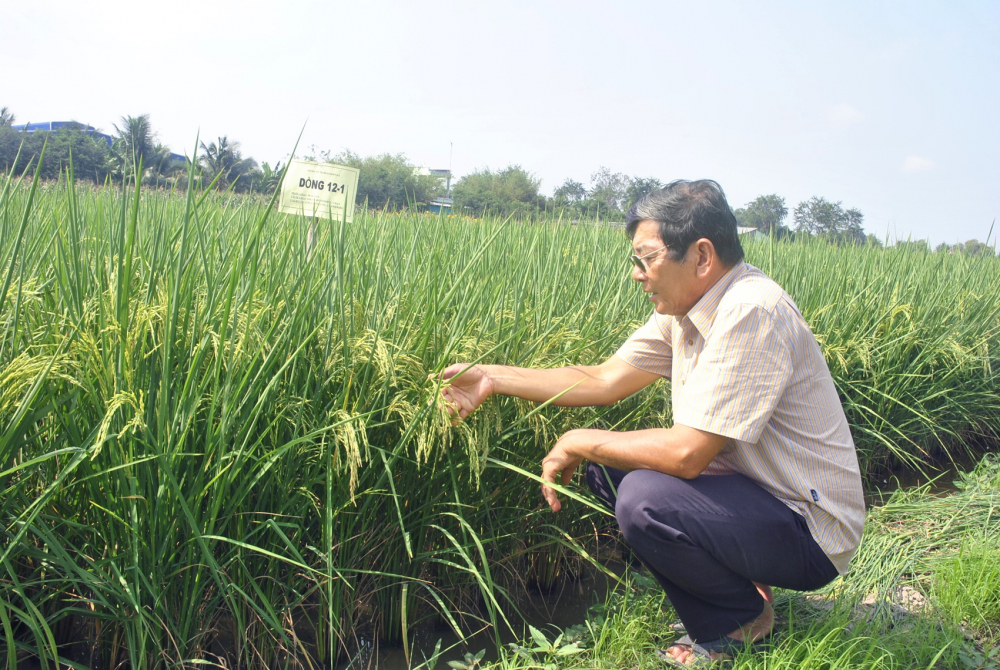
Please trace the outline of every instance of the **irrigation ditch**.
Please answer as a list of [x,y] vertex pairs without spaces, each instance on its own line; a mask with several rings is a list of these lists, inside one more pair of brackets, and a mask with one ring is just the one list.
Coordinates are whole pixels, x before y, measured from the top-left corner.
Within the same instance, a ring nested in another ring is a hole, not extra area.
[[[577,575],[561,578],[547,590],[527,589],[517,597],[517,607],[520,615],[517,619],[516,630],[506,629],[496,636],[487,631],[463,637],[458,636],[446,626],[440,624],[424,626],[414,630],[408,646],[362,635],[352,655],[336,666],[338,670],[361,668],[378,668],[388,670],[405,670],[423,664],[426,668],[427,660],[438,654],[438,663],[444,666],[450,661],[461,661],[467,653],[485,652],[481,660],[485,664],[496,662],[500,659],[501,651],[523,643],[529,638],[528,625],[543,631],[553,638],[561,632],[579,628],[595,608],[603,605],[617,585],[605,572],[592,568],[582,567]],[[602,565],[619,578],[625,578],[627,568],[623,561],[609,560]]]

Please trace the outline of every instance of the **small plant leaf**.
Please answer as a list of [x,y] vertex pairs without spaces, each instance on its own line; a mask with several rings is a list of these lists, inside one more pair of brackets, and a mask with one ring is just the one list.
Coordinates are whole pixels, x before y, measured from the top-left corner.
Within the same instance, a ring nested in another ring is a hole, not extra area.
[[552,648],[546,637],[541,631],[534,627],[529,625],[529,630],[532,638],[536,644],[539,650],[548,650]]
[[561,647],[555,653],[560,656],[564,656],[576,654],[580,653],[584,651],[584,649],[579,648],[578,643],[575,642]]

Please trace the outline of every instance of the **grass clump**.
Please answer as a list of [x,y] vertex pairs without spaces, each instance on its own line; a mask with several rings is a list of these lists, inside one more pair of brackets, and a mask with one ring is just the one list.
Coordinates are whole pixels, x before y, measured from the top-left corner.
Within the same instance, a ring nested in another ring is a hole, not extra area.
[[995,536],[964,537],[956,553],[941,561],[934,571],[931,592],[935,604],[953,620],[959,622],[978,637],[995,642],[1000,641],[1000,547]]

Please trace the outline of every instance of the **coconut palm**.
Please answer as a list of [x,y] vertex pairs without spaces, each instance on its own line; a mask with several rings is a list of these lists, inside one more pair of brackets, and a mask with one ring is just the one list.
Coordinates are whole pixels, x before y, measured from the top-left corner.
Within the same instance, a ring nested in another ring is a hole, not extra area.
[[4,106],[5,107],[0,108],[0,127],[7,127],[12,126],[15,120],[16,120],[14,114],[10,111],[8,107]]
[[283,168],[280,161],[273,168],[266,162],[263,163],[258,175],[258,190],[263,193],[273,193],[280,183],[283,172]]
[[203,141],[200,146],[202,152],[199,161],[204,171],[206,179],[210,181],[218,178],[217,184],[219,188],[225,188],[235,182],[238,191],[248,186],[252,172],[257,169],[257,163],[252,157],[243,158],[239,142],[230,142],[227,136],[220,136],[217,141],[206,145]]
[[135,117],[125,116],[121,118],[122,126],[115,125],[116,136],[112,146],[113,159],[117,164],[117,168],[120,176],[133,174],[137,165],[142,164],[144,175],[157,174],[166,169],[170,162],[169,148],[159,143],[156,134],[152,129],[148,114],[143,114]]

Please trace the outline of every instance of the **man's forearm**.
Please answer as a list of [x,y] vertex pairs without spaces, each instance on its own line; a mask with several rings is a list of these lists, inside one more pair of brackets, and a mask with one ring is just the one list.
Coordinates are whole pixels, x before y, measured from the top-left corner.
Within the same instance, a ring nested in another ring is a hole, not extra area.
[[593,429],[581,429],[568,432],[559,440],[559,446],[570,455],[596,463],[627,471],[640,469],[651,470],[684,478],[692,478],[699,475],[725,443],[725,438],[675,424],[672,428],[661,428],[632,431],[613,431]]
[[512,396],[536,402],[552,402],[561,406],[580,406],[609,405],[638,391],[659,379],[659,375],[638,369],[617,356],[613,356],[598,366],[577,366],[547,369],[532,369],[509,366],[456,363],[445,369],[442,376],[448,383],[442,390],[442,396],[456,420],[464,419],[489,397],[498,394]]
[[[572,430],[562,436],[542,461],[542,478],[547,482],[568,484],[572,475],[584,459],[626,471],[639,470],[651,470],[687,479],[697,477],[727,443],[727,437],[676,424],[670,428],[651,429],[625,432],[590,429]],[[555,491],[544,483],[541,491],[554,512],[560,510],[561,504]]]
[[613,396],[612,385],[603,377],[600,366],[577,366],[547,369],[535,369],[496,365],[482,365],[493,384],[494,393],[516,397],[536,402],[546,402],[557,396],[553,404],[561,406],[585,406],[614,404],[619,398]]

